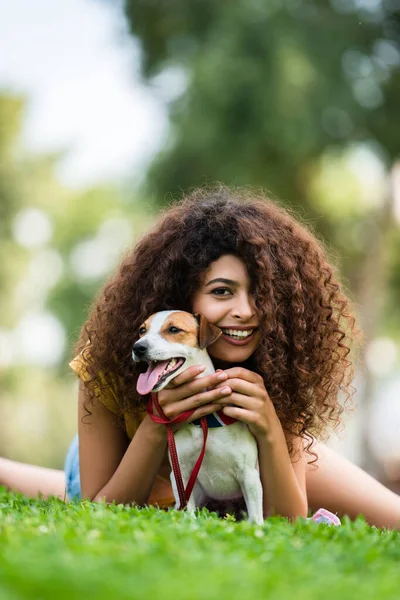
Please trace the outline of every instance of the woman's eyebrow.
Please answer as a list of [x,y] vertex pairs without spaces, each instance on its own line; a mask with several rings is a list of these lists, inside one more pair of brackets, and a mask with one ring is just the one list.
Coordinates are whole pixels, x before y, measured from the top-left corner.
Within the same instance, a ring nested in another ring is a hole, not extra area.
[[224,278],[216,278],[212,280],[205,284],[206,287],[214,283],[219,282],[227,284],[233,286],[239,286],[239,282],[232,280]]

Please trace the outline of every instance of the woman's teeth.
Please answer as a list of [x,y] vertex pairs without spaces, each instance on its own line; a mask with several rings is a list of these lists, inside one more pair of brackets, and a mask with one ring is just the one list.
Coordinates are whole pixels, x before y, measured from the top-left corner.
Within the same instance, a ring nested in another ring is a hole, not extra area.
[[250,330],[246,330],[246,331],[242,330],[222,329],[223,333],[232,337],[242,339],[249,337],[254,331],[254,329]]

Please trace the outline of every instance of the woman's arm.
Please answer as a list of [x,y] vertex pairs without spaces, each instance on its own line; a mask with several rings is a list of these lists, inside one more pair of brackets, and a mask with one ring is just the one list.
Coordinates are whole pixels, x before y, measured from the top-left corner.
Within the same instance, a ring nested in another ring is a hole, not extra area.
[[289,454],[286,439],[280,422],[275,412],[275,419],[271,419],[270,432],[266,435],[257,437],[259,456],[260,475],[263,488],[263,504],[264,516],[281,515],[293,519],[300,516],[307,517],[308,507],[306,491],[305,459],[302,447],[302,439],[298,438],[294,445],[295,455],[292,460]]
[[241,367],[235,367],[224,371],[228,376],[228,380],[223,383],[231,388],[232,393],[219,402],[223,407],[223,412],[227,415],[246,423],[256,439],[258,446],[260,473],[263,489],[263,507],[265,516],[280,515],[293,519],[300,516],[306,517],[308,508],[307,503],[305,480],[305,462],[302,446],[302,439],[297,437],[294,441],[294,456],[293,461],[290,457],[284,432],[271,400],[268,395],[262,379],[259,375]]
[[108,482],[96,495],[94,499],[96,501],[104,499],[108,501],[114,500],[119,503],[134,503],[142,506],[148,501],[155,479],[159,471],[164,458],[167,446],[167,439],[164,426],[155,425],[147,415],[140,425],[118,467]]
[[114,414],[98,401],[90,408],[92,414],[88,416],[84,408],[85,388],[81,383],[79,393],[78,425],[81,485],[82,498],[97,501],[104,499],[108,502],[145,504],[150,494],[153,484],[166,452],[167,440],[165,427],[153,423],[147,415],[130,442],[125,433],[121,428]]

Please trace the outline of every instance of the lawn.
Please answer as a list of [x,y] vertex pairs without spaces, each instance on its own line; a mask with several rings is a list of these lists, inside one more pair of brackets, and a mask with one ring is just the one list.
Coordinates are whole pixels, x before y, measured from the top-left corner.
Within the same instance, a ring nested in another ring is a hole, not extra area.
[[262,528],[244,522],[235,522],[232,518],[220,519],[204,510],[194,519],[187,514],[175,511],[165,512],[153,508],[139,509],[121,505],[94,504],[90,502],[65,504],[58,500],[30,500],[18,494],[10,494],[0,487],[0,600],[39,599],[63,600],[86,599],[107,600],[142,599],[225,599],[256,600],[260,598],[304,600],[338,598],[342,600],[358,598],[380,600],[400,598],[400,533],[370,528],[361,518],[353,523],[347,521],[339,528],[302,521],[292,524],[280,518],[268,519]]

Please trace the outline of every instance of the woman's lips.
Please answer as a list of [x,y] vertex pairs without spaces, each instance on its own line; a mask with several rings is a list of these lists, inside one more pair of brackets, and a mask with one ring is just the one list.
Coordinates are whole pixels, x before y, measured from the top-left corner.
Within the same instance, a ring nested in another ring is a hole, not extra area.
[[222,333],[222,338],[229,343],[236,346],[243,346],[248,344],[254,339],[255,331],[253,331],[253,333],[249,336],[243,339],[235,339],[232,337],[224,333]]

